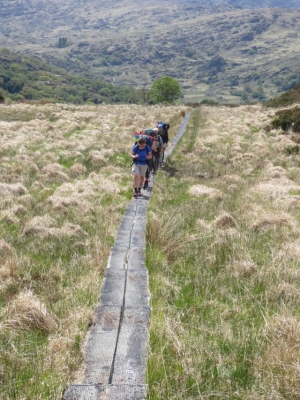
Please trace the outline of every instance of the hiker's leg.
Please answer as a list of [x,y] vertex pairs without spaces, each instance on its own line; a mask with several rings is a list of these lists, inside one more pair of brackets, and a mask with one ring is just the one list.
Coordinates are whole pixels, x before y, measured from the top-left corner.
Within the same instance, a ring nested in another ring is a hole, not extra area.
[[144,180],[144,178],[146,174],[148,169],[148,165],[147,164],[145,165],[140,165],[139,168],[139,183],[138,187],[140,190],[143,186]]
[[149,175],[150,175],[153,169],[153,157],[150,161],[149,166]]
[[139,181],[138,188],[141,189],[143,185],[144,180],[144,176],[142,175],[139,176]]
[[143,187],[144,189],[148,188],[149,176],[149,168],[147,165],[147,168],[144,179]]
[[159,155],[159,159],[158,166],[160,166],[162,162],[163,158],[163,150]]
[[133,187],[136,188],[138,187],[139,181],[139,175],[135,174],[137,175],[134,175],[133,183]]
[[148,167],[145,175],[145,179],[148,180],[149,178],[149,167]]
[[164,155],[165,149],[167,145],[165,142],[163,145],[162,155],[162,159],[161,163],[164,163]]
[[134,163],[132,166],[133,183],[133,188],[137,188],[138,183],[139,171],[138,165]]
[[154,169],[156,173],[158,169],[159,157],[159,153],[158,150],[155,154],[155,167]]

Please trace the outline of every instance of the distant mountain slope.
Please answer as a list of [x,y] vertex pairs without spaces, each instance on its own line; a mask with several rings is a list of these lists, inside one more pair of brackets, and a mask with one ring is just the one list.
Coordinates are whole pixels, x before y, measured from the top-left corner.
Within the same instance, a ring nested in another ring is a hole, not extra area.
[[208,98],[228,102],[242,102],[268,99],[285,91],[300,81],[300,65],[298,44],[300,32],[300,0],[268,0],[264,1],[236,0],[219,1],[141,0],[108,0],[69,0],[65,3],[58,0],[2,0],[1,9],[0,44],[23,54],[32,54],[75,73],[117,84],[135,86],[149,86],[156,77],[167,75],[178,78],[183,87],[186,100],[196,101]]
[[19,56],[5,49],[0,49],[0,93],[6,100],[9,98],[13,100],[45,100],[83,104],[87,102],[96,104],[103,103],[117,103],[121,102],[126,103],[137,100],[139,94],[133,89],[127,88],[74,75],[62,69],[53,66],[32,57]]
[[[238,8],[247,9],[251,9],[276,8],[300,8],[300,5],[298,0],[285,0],[287,1],[281,0],[229,0],[224,2],[227,3],[234,7]],[[214,3],[217,4],[216,0]]]

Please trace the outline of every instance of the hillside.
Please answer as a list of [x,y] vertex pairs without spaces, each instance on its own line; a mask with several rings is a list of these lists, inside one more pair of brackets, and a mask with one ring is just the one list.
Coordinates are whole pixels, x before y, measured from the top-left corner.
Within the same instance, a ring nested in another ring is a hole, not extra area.
[[68,102],[77,104],[90,103],[98,104],[103,103],[126,103],[139,100],[139,94],[132,88],[119,86],[89,78],[77,76],[61,68],[56,67],[35,57],[21,56],[11,52],[6,49],[0,49],[0,92],[6,100],[10,99],[15,100],[48,100],[54,102]]
[[226,1],[221,3],[204,1],[109,1],[90,1],[70,0],[66,5],[57,0],[47,1],[26,0],[22,2],[4,0],[0,12],[2,23],[0,29],[0,44],[23,54],[32,54],[75,73],[99,80],[135,87],[149,86],[155,78],[165,75],[176,77],[183,87],[186,101],[199,101],[208,98],[223,102],[235,102],[262,101],[277,96],[297,84],[300,80],[298,41],[300,32],[299,20],[300,16],[299,1]]
[[276,107],[290,106],[296,103],[300,104],[300,84],[296,85],[296,86],[277,97],[273,99],[271,99],[267,102],[266,103],[267,106]]

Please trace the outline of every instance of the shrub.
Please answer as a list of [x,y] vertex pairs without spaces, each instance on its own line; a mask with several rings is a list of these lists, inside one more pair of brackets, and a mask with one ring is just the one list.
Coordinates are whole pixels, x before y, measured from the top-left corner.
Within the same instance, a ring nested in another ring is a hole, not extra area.
[[291,129],[294,132],[300,132],[300,107],[296,107],[288,110],[277,111],[275,114],[276,118],[273,120],[271,124],[273,128],[280,128],[284,131],[287,131]]

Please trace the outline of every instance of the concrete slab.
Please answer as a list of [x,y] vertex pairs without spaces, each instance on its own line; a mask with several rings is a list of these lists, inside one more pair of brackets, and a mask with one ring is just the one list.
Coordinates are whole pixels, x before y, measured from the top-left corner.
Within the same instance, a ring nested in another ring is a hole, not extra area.
[[150,319],[150,309],[147,307],[143,308],[125,308],[118,343],[117,350],[115,355],[114,368],[112,380],[112,384],[125,384],[143,385],[146,379],[146,373],[148,337],[148,327]]
[[132,307],[150,307],[150,292],[148,286],[149,279],[148,272],[145,268],[144,270],[129,270],[127,274],[127,278],[125,298],[125,308]]
[[103,388],[103,392],[101,394],[101,400],[146,400],[147,396],[147,385],[112,385],[107,385],[107,386]]
[[138,269],[142,269],[142,270],[146,268],[145,263],[145,249],[141,247],[137,246],[132,246],[129,248],[128,257],[128,267],[127,265],[128,270],[134,269],[134,270]]
[[119,230],[116,237],[114,246],[119,246],[124,247],[129,246],[131,237],[131,230]]
[[136,213],[137,208],[138,204],[137,202],[133,201],[134,200],[136,199],[133,199],[133,200],[127,204],[124,214],[124,217],[129,216],[134,216]]
[[145,201],[142,201],[141,199],[141,201],[138,205],[136,213],[137,216],[145,216],[147,211],[147,204],[149,204]]
[[103,392],[101,388],[97,385],[85,385],[79,384],[81,385],[69,385],[63,395],[62,400],[99,400],[101,391]]
[[145,236],[145,232],[139,231],[139,230],[137,231],[132,231],[131,234],[130,247],[133,246],[138,247],[145,248],[146,244]]
[[133,224],[132,229],[136,231],[141,231],[145,232],[147,219],[146,213],[143,215],[136,215],[133,219]]
[[123,384],[125,385],[70,385],[67,389],[63,396],[63,400],[146,400],[147,396],[147,385],[129,385]]
[[125,270],[127,264],[127,260],[129,251],[129,247],[114,246],[111,250],[108,260],[107,267],[107,269],[118,270]]
[[121,307],[104,307],[102,306],[97,309],[95,317],[95,323],[88,332],[85,341],[84,352],[85,356],[84,361],[85,373],[83,381],[84,384],[92,384],[99,383],[108,384],[112,370],[112,368],[118,335],[121,315]]
[[124,297],[125,289],[125,284],[126,270],[118,270],[106,269],[101,291],[99,302],[100,305],[109,306],[122,306]]
[[119,229],[122,230],[131,230],[133,227],[133,220],[135,216],[135,214],[131,216],[124,216],[121,221]]

